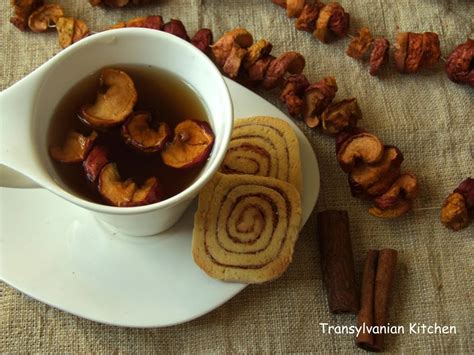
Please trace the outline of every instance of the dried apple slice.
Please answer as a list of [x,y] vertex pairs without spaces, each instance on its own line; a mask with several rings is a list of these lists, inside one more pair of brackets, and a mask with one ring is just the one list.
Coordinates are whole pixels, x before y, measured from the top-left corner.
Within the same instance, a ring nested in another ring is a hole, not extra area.
[[61,6],[57,4],[46,4],[35,10],[29,17],[28,20],[28,25],[30,29],[34,32],[44,32],[48,30],[51,25],[55,25],[59,18],[64,16],[64,12]]
[[337,155],[337,159],[343,171],[348,173],[353,170],[357,162],[363,162],[369,164],[377,163],[382,158],[384,151],[384,146],[380,139],[374,135],[369,133],[360,133],[349,137],[348,137],[338,150]]
[[161,196],[159,184],[156,178],[152,177],[146,180],[145,184],[140,189],[132,179],[128,179],[122,182],[115,163],[108,163],[102,170],[99,176],[98,188],[99,192],[105,201],[113,206],[122,207],[140,206],[158,202]]
[[97,132],[92,132],[88,137],[84,136],[77,132],[71,130],[68,134],[63,146],[54,146],[50,148],[50,154],[53,159],[59,162],[64,163],[75,163],[83,161],[92,147],[97,137]]
[[161,154],[164,164],[177,169],[182,169],[194,166],[206,160],[210,152],[214,142],[214,135],[211,128],[207,122],[194,120],[185,120],[177,125],[174,130],[174,137],[172,142],[168,144]]
[[102,169],[105,165],[109,163],[106,149],[100,145],[96,145],[90,152],[87,157],[83,162],[83,167],[86,174],[87,179],[92,182],[96,181]]
[[159,202],[162,198],[162,194],[158,180],[154,177],[150,177],[152,178],[147,179],[141,188],[137,189],[134,193],[131,201],[127,205],[127,207],[140,206],[154,203]]
[[127,144],[139,151],[147,153],[152,153],[161,151],[164,146],[171,138],[171,131],[168,125],[164,122],[155,123],[149,113],[145,112],[135,112],[137,113],[132,113],[123,126],[121,132],[124,139]]
[[102,70],[100,78],[100,88],[94,105],[86,105],[81,108],[80,113],[81,119],[93,127],[104,128],[115,126],[123,122],[132,111],[137,99],[137,92],[134,83],[126,72],[116,69],[107,68]]

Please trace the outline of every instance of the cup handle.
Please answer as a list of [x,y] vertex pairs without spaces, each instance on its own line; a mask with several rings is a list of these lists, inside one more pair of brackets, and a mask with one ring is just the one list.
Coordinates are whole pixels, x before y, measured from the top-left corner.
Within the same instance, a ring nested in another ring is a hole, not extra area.
[[35,95],[41,83],[42,71],[37,69],[37,70],[0,93],[0,186],[7,187],[39,187],[37,183],[41,183],[41,168],[36,158],[37,154],[34,150],[33,145],[32,118]]

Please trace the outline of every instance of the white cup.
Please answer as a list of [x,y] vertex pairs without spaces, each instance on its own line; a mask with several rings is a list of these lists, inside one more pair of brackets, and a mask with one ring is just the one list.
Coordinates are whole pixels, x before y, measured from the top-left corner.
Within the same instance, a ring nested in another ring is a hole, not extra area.
[[[155,30],[136,28],[126,28],[96,34],[80,41],[61,52],[30,74],[0,94],[0,164],[24,175],[40,186],[73,203],[94,213],[97,218],[122,233],[138,236],[152,235],[168,229],[178,221],[190,203],[218,169],[224,157],[230,139],[233,123],[233,114],[231,98],[223,78],[213,63],[199,50],[189,43],[173,35]],[[167,70],[184,79],[199,94],[209,113],[209,120],[215,135],[215,142],[209,159],[202,171],[193,184],[179,194],[158,203],[137,207],[115,207],[94,203],[83,199],[74,194],[59,178],[53,167],[48,151],[47,133],[54,111],[66,92],[82,79],[105,67],[112,67],[119,64],[131,64],[146,65]],[[3,186],[20,185],[20,179],[16,177],[12,180],[10,175],[9,182],[1,182]]]

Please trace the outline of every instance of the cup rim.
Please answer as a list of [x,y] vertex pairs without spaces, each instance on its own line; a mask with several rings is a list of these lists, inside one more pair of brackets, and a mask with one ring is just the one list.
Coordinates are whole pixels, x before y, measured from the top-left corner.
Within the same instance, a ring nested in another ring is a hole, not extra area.
[[200,50],[190,43],[174,35],[159,30],[143,28],[119,28],[95,34],[80,41],[67,48],[56,56],[55,60],[61,60],[93,42],[101,41],[110,37],[123,36],[128,35],[132,36],[141,35],[160,37],[166,41],[173,42],[185,51],[189,51],[201,61],[203,65],[207,65],[209,70],[215,74],[215,79],[213,85],[216,89],[223,94],[223,98],[222,102],[223,112],[219,119],[227,120],[229,124],[223,127],[222,138],[222,143],[217,148],[215,143],[216,150],[214,152],[215,158],[211,163],[204,166],[200,175],[189,186],[179,193],[171,197],[159,202],[142,206],[126,207],[111,206],[88,201],[77,196],[65,190],[56,184],[51,182],[46,186],[42,184],[45,188],[56,194],[77,205],[92,211],[106,214],[125,215],[141,214],[171,207],[188,200],[192,199],[213,176],[217,171],[224,158],[230,141],[233,125],[233,106],[229,90],[220,71],[210,59]]

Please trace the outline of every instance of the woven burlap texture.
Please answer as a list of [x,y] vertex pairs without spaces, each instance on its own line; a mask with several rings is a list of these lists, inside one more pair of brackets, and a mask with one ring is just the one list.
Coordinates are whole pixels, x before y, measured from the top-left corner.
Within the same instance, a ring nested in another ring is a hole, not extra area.
[[[275,53],[291,50],[299,50],[307,59],[306,74],[313,82],[327,75],[335,75],[339,88],[337,98],[357,97],[363,113],[362,125],[375,132],[386,142],[397,145],[405,155],[404,169],[416,172],[421,183],[421,194],[415,205],[415,211],[396,221],[377,220],[367,213],[368,203],[351,198],[346,177],[335,163],[333,139],[299,125],[310,140],[317,154],[321,173],[321,192],[316,209],[302,232],[296,248],[294,262],[282,278],[269,284],[251,286],[215,311],[187,324],[161,329],[129,329],[102,325],[67,314],[33,300],[4,284],[0,284],[0,352],[145,352],[182,353],[357,352],[352,335],[324,335],[318,322],[327,322],[333,325],[353,325],[355,316],[333,316],[328,313],[326,295],[322,284],[319,255],[315,243],[315,212],[329,208],[349,210],[353,246],[358,280],[368,248],[390,247],[399,250],[399,260],[390,318],[391,324],[407,325],[411,322],[457,326],[457,335],[418,335],[408,334],[386,337],[386,349],[392,352],[420,352],[473,353],[474,255],[473,226],[454,234],[439,223],[439,207],[445,197],[464,177],[473,176],[474,125],[474,89],[450,83],[441,68],[403,77],[390,68],[383,69],[379,79],[371,77],[365,65],[344,55],[347,39],[325,46],[304,32],[297,32],[283,10],[267,0],[216,1],[204,0],[165,0],[151,7],[109,11],[92,7],[85,1],[58,1],[69,15],[84,19],[93,30],[100,30],[117,21],[147,14],[161,14],[166,18],[181,18],[191,34],[201,27],[211,27],[216,37],[235,26],[244,26],[257,37],[266,38],[274,44]],[[402,0],[398,1],[380,0],[349,1],[341,0],[342,4],[351,15],[352,31],[366,24],[374,34],[387,36],[392,42],[397,30],[418,32],[433,31],[440,34],[442,51],[445,56],[455,45],[473,37],[474,2],[467,0]],[[45,34],[23,33],[9,24],[10,9],[6,0],[1,5],[0,57],[1,88],[5,89],[60,51],[55,32]],[[280,106],[275,93],[258,92],[273,103]]]

